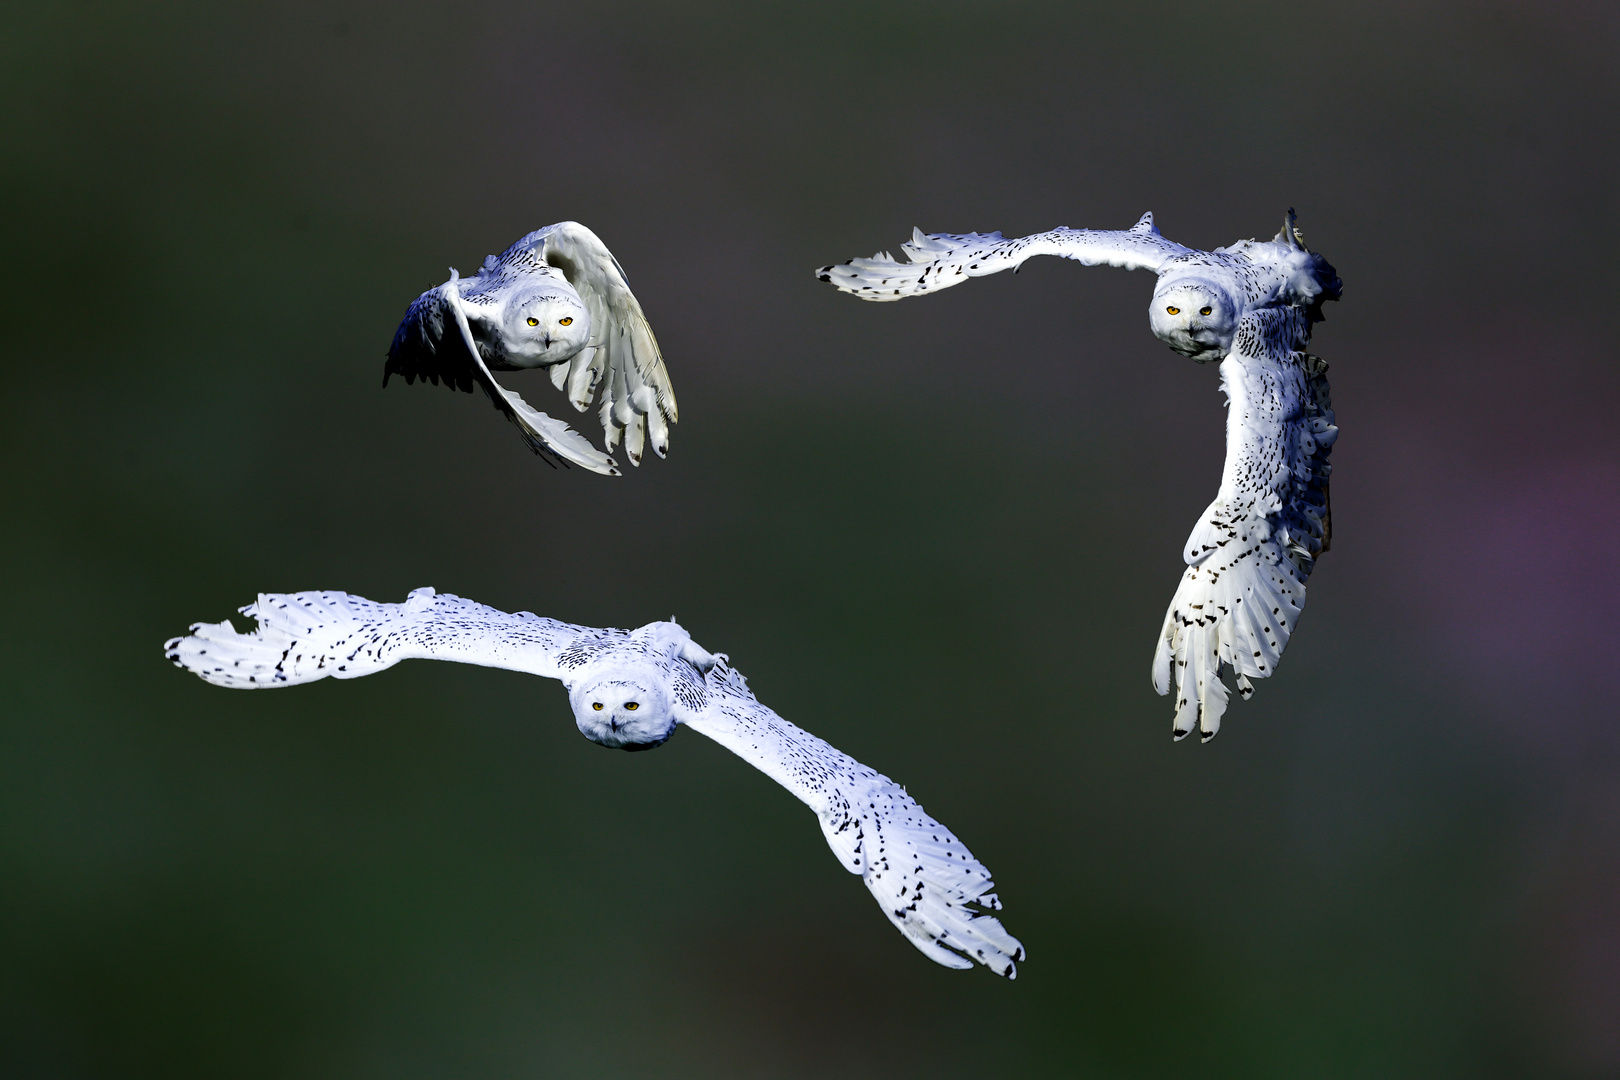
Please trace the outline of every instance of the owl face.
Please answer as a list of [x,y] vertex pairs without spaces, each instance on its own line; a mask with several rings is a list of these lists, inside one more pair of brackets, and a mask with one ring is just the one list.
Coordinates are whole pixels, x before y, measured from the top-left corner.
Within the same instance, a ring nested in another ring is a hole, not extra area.
[[652,689],[658,681],[622,672],[596,678],[574,688],[569,696],[579,730],[590,740],[604,746],[634,751],[654,748],[668,739],[677,726],[669,708],[666,693]]
[[1150,311],[1150,323],[1153,333],[1175,351],[1202,363],[1221,360],[1229,353],[1238,318],[1237,305],[1225,290],[1209,282],[1184,278],[1162,282],[1155,292]]
[[510,299],[505,306],[502,337],[503,359],[514,367],[529,368],[552,365],[568,359],[580,352],[589,341],[591,328],[589,312],[572,289],[549,283],[540,287],[525,291]]

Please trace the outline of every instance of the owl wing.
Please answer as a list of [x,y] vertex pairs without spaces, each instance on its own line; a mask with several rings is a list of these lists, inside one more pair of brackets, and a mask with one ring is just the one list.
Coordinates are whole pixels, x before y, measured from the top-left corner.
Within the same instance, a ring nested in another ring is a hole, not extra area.
[[1229,696],[1220,675],[1223,663],[1232,668],[1240,694],[1247,699],[1254,692],[1250,679],[1272,675],[1305,603],[1305,584],[1317,556],[1327,549],[1331,534],[1328,499],[1329,451],[1337,436],[1323,361],[1302,351],[1309,335],[1309,315],[1299,308],[1269,308],[1251,312],[1240,321],[1230,354],[1221,362],[1222,388],[1228,396],[1227,453],[1219,492],[1190,535],[1185,552],[1187,567],[1167,613],[1153,663],[1153,684],[1161,695],[1177,688],[1173,733],[1179,741],[1197,725],[1205,742],[1215,736]]
[[844,292],[869,301],[887,302],[948,288],[968,279],[1017,268],[1032,255],[1054,255],[1078,261],[1085,265],[1109,265],[1131,269],[1144,268],[1156,271],[1167,261],[1192,250],[1162,238],[1149,212],[1127,231],[1107,231],[1061,228],[1020,238],[1006,239],[999,234],[924,234],[915,229],[912,241],[901,246],[909,262],[898,262],[886,253],[817,269],[817,277]]
[[418,379],[469,392],[476,386],[481,387],[497,410],[517,427],[529,448],[544,459],[571,463],[604,475],[619,475],[617,463],[562,421],[532,408],[515,392],[504,389],[494,378],[477,347],[461,291],[467,280],[451,269],[451,280],[414,300],[396,332],[385,367],[384,387],[395,373],[403,376],[408,385]]
[[559,364],[553,371],[554,382],[565,391],[576,409],[583,412],[590,406],[598,383],[604,387],[600,415],[608,451],[614,450],[622,436],[631,463],[639,466],[645,440],[650,439],[653,451],[662,458],[667,452],[670,426],[677,421],[677,404],[657,340],[615,257],[591,230],[576,222],[561,222],[527,235],[512,250],[530,252],[561,270],[591,312],[592,336],[589,344],[566,368]]
[[[411,304],[393,339],[385,365],[383,385],[387,386],[392,375],[401,375],[409,385],[419,380],[471,393],[477,380],[477,372],[471,358],[461,345],[451,312],[439,286],[424,293]],[[447,343],[444,336],[448,329],[453,339]]]
[[[859,873],[892,922],[925,954],[947,967],[966,968],[976,961],[1011,979],[1024,950],[987,911],[1001,909],[988,872],[953,834],[928,816],[899,786],[758,704],[741,676],[722,661],[687,642],[681,654],[690,666],[680,665],[674,687],[677,718],[760,768],[815,810],[832,850],[852,873]],[[233,688],[273,688],[330,678],[358,678],[414,658],[449,660],[561,679],[585,654],[627,638],[625,631],[592,629],[523,613],[510,614],[426,587],[412,592],[403,604],[380,603],[342,592],[264,594],[241,611],[259,624],[250,633],[237,632],[230,622],[193,625],[190,635],[169,640],[163,648],[168,660],[213,684]]]
[[165,642],[166,658],[214,685],[236,688],[269,688],[310,682],[328,677],[347,679],[380,672],[406,659],[442,659],[561,679],[557,656],[583,638],[613,636],[616,631],[599,631],[525,613],[511,614],[426,587],[412,592],[403,604],[380,603],[342,592],[264,594],[240,611],[258,621],[250,633],[238,633],[230,622],[194,624],[190,635]]
[[976,961],[1009,978],[1016,977],[1015,962],[1024,959],[1023,948],[988,911],[1001,910],[989,872],[948,829],[930,817],[900,785],[847,756],[824,741],[786,721],[754,698],[740,674],[719,662],[707,673],[705,701],[693,715],[680,715],[683,723],[726,747],[771,777],[815,811],[826,839],[845,869],[860,876],[891,922],[925,955],[950,968],[969,968]]

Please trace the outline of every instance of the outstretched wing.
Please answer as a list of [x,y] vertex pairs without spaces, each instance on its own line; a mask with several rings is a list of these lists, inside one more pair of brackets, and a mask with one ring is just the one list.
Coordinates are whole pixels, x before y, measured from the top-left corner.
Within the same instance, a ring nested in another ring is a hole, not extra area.
[[392,375],[401,374],[409,385],[418,379],[469,392],[476,386],[482,389],[495,407],[517,428],[527,445],[544,460],[571,463],[604,475],[620,475],[615,460],[594,447],[564,422],[532,408],[516,392],[505,389],[494,378],[476,344],[461,297],[459,273],[451,269],[451,280],[416,299],[396,332],[385,367],[384,387]]
[[213,684],[233,688],[268,688],[310,682],[328,677],[347,679],[380,672],[405,659],[420,658],[449,660],[560,678],[557,655],[582,637],[608,634],[526,613],[510,614],[449,594],[426,588],[414,590],[403,604],[380,603],[339,591],[263,595],[240,611],[258,621],[250,633],[238,633],[229,621],[191,626],[191,634],[164,643],[167,659]]
[[622,436],[631,464],[640,464],[644,441],[650,439],[652,450],[662,458],[668,450],[669,426],[677,421],[677,403],[655,336],[616,259],[591,229],[572,221],[552,225],[525,236],[511,251],[529,250],[562,271],[592,314],[592,341],[565,369],[561,364],[553,369],[553,378],[579,412],[589,408],[598,382],[604,387],[600,414],[608,450],[614,449]]
[[1240,321],[1229,356],[1221,362],[1222,388],[1228,396],[1227,453],[1220,490],[1187,541],[1185,556],[1188,566],[1168,610],[1154,660],[1152,682],[1161,695],[1177,689],[1173,735],[1181,740],[1197,726],[1205,742],[1217,733],[1229,694],[1221,678],[1222,664],[1229,665],[1243,698],[1253,693],[1252,679],[1272,675],[1305,603],[1305,581],[1330,538],[1328,503],[1329,451],[1337,436],[1325,375],[1326,363],[1303,352],[1309,333],[1309,316],[1302,308],[1280,307],[1251,312]]
[[1191,251],[1162,237],[1148,212],[1127,231],[1109,231],[1061,228],[1020,238],[1005,239],[999,234],[924,234],[915,229],[912,241],[901,246],[909,261],[902,264],[886,253],[817,269],[817,278],[864,300],[886,302],[951,287],[968,279],[1019,267],[1029,256],[1054,255],[1078,261],[1085,265],[1109,265],[1131,269],[1144,268],[1157,271],[1167,260]]
[[1015,962],[1025,958],[1023,948],[988,911],[1000,910],[990,873],[949,830],[929,816],[899,785],[782,718],[756,700],[741,676],[724,664],[718,664],[707,674],[707,701],[694,716],[682,715],[682,722],[746,759],[815,810],[827,841],[847,871],[859,874],[892,923],[924,954],[947,967],[968,968],[976,961],[1009,978],[1016,977]]

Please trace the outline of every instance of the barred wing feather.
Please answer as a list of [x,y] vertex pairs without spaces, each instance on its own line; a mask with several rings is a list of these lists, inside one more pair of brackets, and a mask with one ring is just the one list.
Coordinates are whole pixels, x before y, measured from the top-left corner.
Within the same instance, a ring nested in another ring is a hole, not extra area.
[[401,375],[409,386],[417,380],[471,393],[477,380],[477,372],[472,357],[461,347],[444,347],[446,332],[457,335],[452,313],[441,286],[420,295],[410,306],[395,333],[384,369],[383,387],[387,386],[391,375]]
[[166,658],[212,684],[233,688],[269,688],[310,682],[328,677],[348,679],[383,671],[405,659],[442,659],[560,678],[556,658],[568,644],[594,631],[527,613],[511,614],[428,588],[413,591],[403,604],[388,604],[341,592],[266,593],[240,611],[258,623],[251,633],[236,632],[230,621],[194,624],[189,636],[172,639],[164,645]]

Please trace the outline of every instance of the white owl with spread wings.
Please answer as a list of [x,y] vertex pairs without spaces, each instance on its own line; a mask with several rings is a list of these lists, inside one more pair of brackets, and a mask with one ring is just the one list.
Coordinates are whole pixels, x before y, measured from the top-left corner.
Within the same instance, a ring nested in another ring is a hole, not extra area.
[[670,425],[677,421],[677,406],[658,344],[617,260],[592,231],[576,222],[561,222],[525,235],[498,258],[490,255],[474,278],[461,278],[453,268],[449,281],[421,295],[410,307],[395,335],[385,367],[384,387],[395,373],[411,384],[418,378],[471,393],[477,384],[518,429],[534,453],[608,475],[619,475],[616,461],[559,420],[538,411],[498,384],[491,371],[547,368],[555,386],[582,412],[590,406],[599,383],[604,387],[600,415],[607,451],[613,451],[622,437],[631,463],[639,466],[646,441],[661,458],[667,451]]
[[1328,495],[1329,451],[1337,436],[1323,361],[1304,352],[1324,301],[1340,299],[1341,284],[1330,264],[1306,248],[1292,210],[1272,242],[1244,241],[1210,252],[1192,250],[1163,238],[1148,213],[1125,232],[1063,228],[1007,240],[999,234],[915,234],[903,247],[907,263],[885,253],[819,269],[816,276],[863,300],[891,301],[945,289],[972,278],[1016,268],[1033,255],[1056,255],[1090,265],[1151,269],[1159,276],[1149,311],[1151,331],[1174,350],[1202,363],[1218,362],[1228,405],[1226,458],[1219,491],[1186,542],[1186,570],[1167,613],[1153,663],[1152,681],[1160,695],[1177,689],[1173,734],[1178,741],[1198,727],[1205,742],[1217,733],[1228,696],[1221,672],[1229,667],[1244,699],[1253,693],[1252,679],[1272,675],[1305,602],[1305,581],[1331,537]]
[[758,701],[724,655],[707,653],[674,621],[652,623],[632,631],[586,628],[526,613],[510,614],[429,588],[414,590],[403,604],[380,603],[340,592],[264,594],[241,612],[258,620],[256,631],[239,634],[229,622],[193,625],[191,635],[166,642],[167,659],[217,686],[267,689],[330,678],[347,679],[372,674],[411,658],[443,659],[530,673],[562,681],[580,732],[602,746],[632,750],[654,749],[683,725],[719,742],[786,788],[816,813],[826,840],[845,869],[860,876],[891,922],[924,954],[948,968],[971,968],[975,961],[1011,979],[1025,951],[990,912],[1001,909],[988,871],[949,830],[926,814],[904,788],[778,716]]

